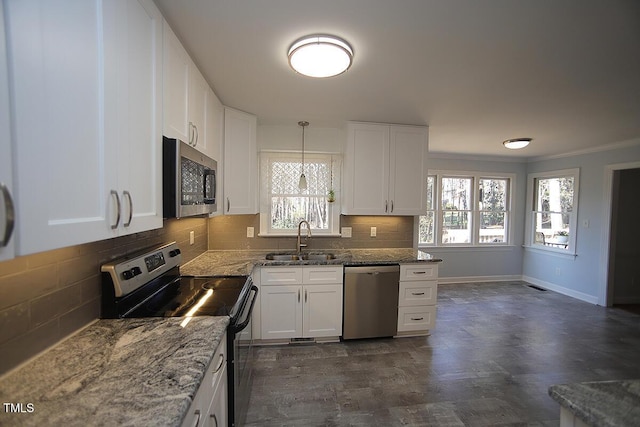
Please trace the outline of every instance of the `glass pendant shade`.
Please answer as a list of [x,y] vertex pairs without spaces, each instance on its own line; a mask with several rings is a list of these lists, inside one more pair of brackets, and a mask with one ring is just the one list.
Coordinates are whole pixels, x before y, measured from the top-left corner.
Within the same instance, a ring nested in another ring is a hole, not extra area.
[[306,177],[304,173],[302,173],[300,177],[298,186],[300,190],[306,190],[307,188],[307,182]]
[[306,177],[304,173],[304,155],[305,133],[305,127],[309,125],[309,122],[305,121],[301,121],[297,124],[302,127],[302,156],[301,169],[301,173],[299,181],[298,186],[300,190],[307,190],[307,181]]
[[289,65],[298,73],[311,77],[322,78],[338,75],[346,71],[351,66],[353,57],[353,51],[350,45],[343,40],[333,36],[317,35],[313,35],[304,37],[295,42],[288,50]]

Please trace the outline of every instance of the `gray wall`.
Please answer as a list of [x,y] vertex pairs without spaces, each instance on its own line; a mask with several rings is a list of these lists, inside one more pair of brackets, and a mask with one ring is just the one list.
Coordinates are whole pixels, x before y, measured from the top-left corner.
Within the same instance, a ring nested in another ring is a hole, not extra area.
[[430,171],[439,170],[475,172],[495,172],[515,174],[512,204],[512,224],[511,231],[513,235],[511,246],[489,247],[478,248],[474,247],[427,248],[428,251],[444,261],[439,268],[439,275],[442,282],[453,282],[475,280],[495,280],[520,278],[522,271],[524,215],[526,211],[524,207],[526,187],[526,164],[524,160],[516,160],[509,158],[498,158],[492,157],[449,155],[434,153],[429,153],[428,166]]
[[[609,243],[603,240],[603,236],[608,233],[609,224],[604,222],[609,206],[605,206],[605,172],[608,165],[612,165],[640,161],[640,138],[607,150],[556,158],[551,158],[530,162],[527,169],[528,173],[542,172],[572,168],[580,168],[579,182],[580,188],[579,194],[576,239],[576,256],[560,256],[553,254],[547,254],[531,249],[525,250],[523,261],[523,273],[524,279],[540,285],[592,303],[598,303],[598,296],[604,285],[602,278],[607,267],[601,260],[604,248]],[[589,220],[589,228],[582,226],[584,220]]]

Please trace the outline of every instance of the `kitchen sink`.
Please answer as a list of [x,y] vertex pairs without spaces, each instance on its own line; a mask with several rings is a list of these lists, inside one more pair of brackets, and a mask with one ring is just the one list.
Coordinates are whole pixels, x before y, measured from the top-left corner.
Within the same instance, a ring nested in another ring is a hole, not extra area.
[[290,253],[270,253],[265,256],[265,260],[284,261],[296,261],[301,260],[322,261],[331,260],[336,258],[335,254],[331,253],[304,253],[300,254]]

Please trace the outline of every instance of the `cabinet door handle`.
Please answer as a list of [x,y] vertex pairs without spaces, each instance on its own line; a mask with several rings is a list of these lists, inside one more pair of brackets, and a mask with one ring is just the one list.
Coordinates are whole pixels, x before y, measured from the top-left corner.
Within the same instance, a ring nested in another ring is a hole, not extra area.
[[388,211],[388,202],[389,201],[385,200],[385,213],[389,212]]
[[120,222],[121,212],[121,206],[120,199],[118,194],[116,190],[111,190],[110,193],[111,195],[115,196],[116,202],[117,214],[116,221],[114,225],[111,225],[111,229],[116,229],[118,226]]
[[415,275],[418,274],[416,275],[426,274],[426,271],[415,271],[411,273]]
[[412,295],[422,295],[426,294],[423,292],[419,292],[421,293],[412,293]]
[[195,136],[194,145],[195,148],[197,146],[199,139],[199,132],[197,127],[194,123]]
[[220,363],[218,367],[214,370],[214,373],[217,373],[222,367],[224,363],[224,354],[221,354],[219,355],[220,359]]
[[200,423],[201,413],[199,409],[194,412],[195,416],[194,421],[192,425],[193,427],[197,427]]
[[228,197],[227,198],[227,212],[229,212],[230,208],[230,201]]
[[307,303],[308,297],[308,292],[309,291],[305,290],[305,303]]
[[394,207],[394,203],[392,199],[391,204],[391,208],[390,212],[393,213]]
[[8,188],[4,183],[0,183],[0,188],[4,200],[5,210],[5,229],[3,238],[0,243],[0,247],[6,247],[8,244],[12,234],[14,228],[15,220],[15,211],[12,197]]
[[192,122],[189,122],[189,131],[188,129],[189,135],[189,139],[188,144],[191,146],[193,146],[194,132],[193,127],[194,127]]
[[419,321],[425,319],[422,317],[418,318],[411,318],[411,320],[415,321]]
[[298,302],[300,302],[301,298],[301,291],[299,288],[298,293]]
[[123,190],[123,199],[126,197],[128,199],[129,207],[129,216],[127,222],[122,224],[125,227],[129,227],[132,221],[133,211],[132,197],[130,193],[130,192],[125,190],[124,192]]
[[210,417],[213,418],[214,424],[215,427],[218,427],[218,423],[217,418],[215,414],[211,414]]

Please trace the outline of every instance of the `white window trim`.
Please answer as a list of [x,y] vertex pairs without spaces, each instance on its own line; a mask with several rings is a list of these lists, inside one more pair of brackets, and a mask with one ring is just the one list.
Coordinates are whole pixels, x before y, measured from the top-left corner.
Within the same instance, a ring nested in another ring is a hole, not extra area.
[[[301,157],[301,153],[296,151],[284,150],[264,150],[260,152],[260,172],[259,176],[260,198],[260,224],[259,237],[286,237],[297,236],[297,229],[289,230],[281,230],[273,231],[270,226],[271,222],[270,199],[270,195],[268,187],[267,170],[266,162],[273,157],[284,158]],[[329,230],[312,230],[313,237],[340,237],[341,188],[342,165],[343,165],[342,153],[332,152],[319,152],[317,151],[309,152],[305,150],[305,163],[309,160],[320,158],[324,159],[331,155],[336,165],[334,172],[333,183],[335,195],[335,201],[329,204]],[[306,228],[303,228],[303,232],[306,233]]]
[[[475,171],[443,170],[429,170],[427,176],[435,176],[436,180],[434,190],[434,243],[419,243],[419,230],[416,225],[416,239],[418,248],[492,248],[513,246],[514,226],[513,212],[514,200],[514,188],[516,188],[516,174],[510,173]],[[441,178],[448,177],[473,178],[471,200],[472,230],[472,243],[442,243],[441,218],[442,211],[441,202]],[[479,243],[479,238],[480,228],[476,225],[480,223],[480,212],[476,203],[477,191],[477,185],[480,179],[508,179],[509,183],[507,200],[508,204],[505,231],[507,235],[507,239],[503,242],[499,243]],[[416,220],[417,225],[419,222],[419,216]]]
[[[580,168],[567,169],[557,170],[528,174],[527,187],[527,193],[525,231],[525,248],[528,250],[533,250],[551,254],[566,255],[573,257],[577,256],[576,249],[577,223],[579,195],[579,182]],[[565,176],[574,176],[574,193],[573,208],[570,217],[569,229],[572,231],[569,233],[568,246],[566,249],[542,245],[534,243],[534,219],[533,215],[534,191],[534,183],[537,178],[549,178],[562,177]]]

